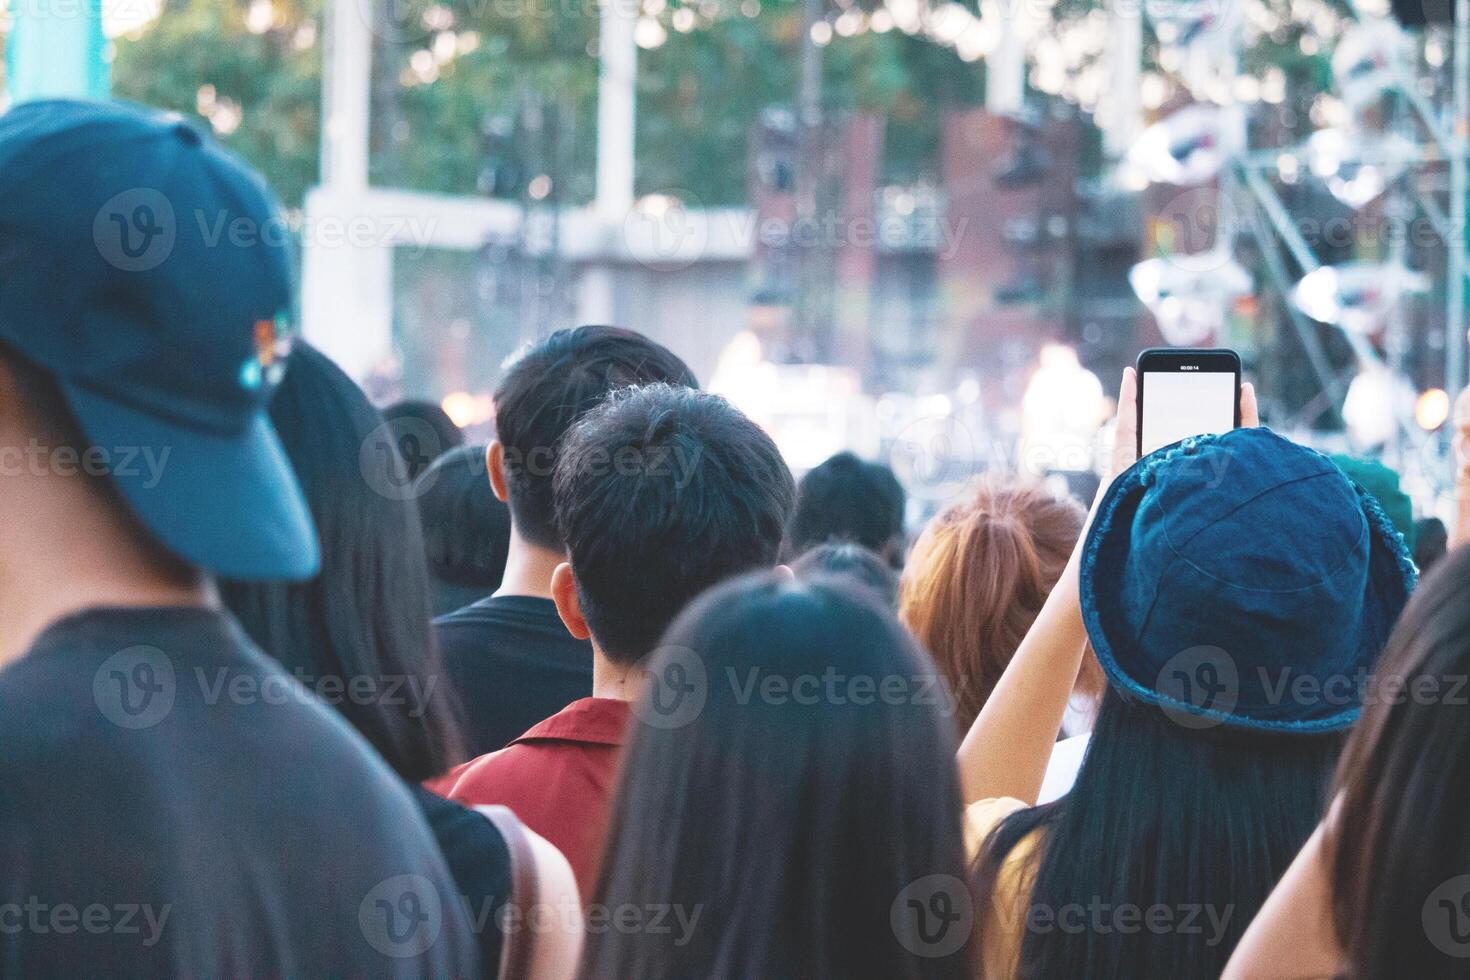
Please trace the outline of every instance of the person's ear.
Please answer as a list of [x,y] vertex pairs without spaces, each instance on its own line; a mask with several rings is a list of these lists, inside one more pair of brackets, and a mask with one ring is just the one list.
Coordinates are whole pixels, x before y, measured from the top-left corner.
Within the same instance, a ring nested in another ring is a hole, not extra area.
[[504,467],[504,452],[503,447],[499,440],[493,440],[486,449],[486,465],[492,492],[499,501],[504,502],[508,501],[508,492]]
[[571,565],[563,561],[557,566],[552,575],[551,582],[552,597],[561,619],[571,635],[576,639],[585,640],[590,639],[591,633],[582,614],[575,581]]

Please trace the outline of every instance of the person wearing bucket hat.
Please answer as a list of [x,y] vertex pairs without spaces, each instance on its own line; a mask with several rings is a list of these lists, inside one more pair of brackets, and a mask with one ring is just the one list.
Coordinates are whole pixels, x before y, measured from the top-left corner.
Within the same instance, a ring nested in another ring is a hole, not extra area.
[[[1316,824],[1343,733],[1359,714],[1366,677],[1414,583],[1414,569],[1401,540],[1372,499],[1354,487],[1328,459],[1259,427],[1253,387],[1242,385],[1242,430],[1185,441],[1135,461],[1136,378],[1130,369],[1121,384],[1112,480],[1104,480],[1086,535],[963,744],[959,755],[980,906],[993,910],[980,922],[979,945],[985,977],[1217,977],[1244,928]],[[1071,792],[1051,805],[1033,806],[1085,645],[1090,640],[1110,681],[1083,764]],[[1153,926],[1129,928],[1118,910],[1149,919]],[[1053,909],[1050,926],[1025,910]],[[1063,914],[1081,908],[1080,928]]]
[[[0,116],[0,502],[7,528],[0,541],[0,976],[469,975],[476,969],[475,947],[443,858],[407,791],[345,723],[257,650],[219,605],[213,576],[300,579],[316,572],[319,548],[305,505],[264,408],[281,366],[292,291],[277,207],[258,175],[177,117],[125,105],[62,100],[25,103]],[[384,923],[382,909],[410,910],[412,928]]]

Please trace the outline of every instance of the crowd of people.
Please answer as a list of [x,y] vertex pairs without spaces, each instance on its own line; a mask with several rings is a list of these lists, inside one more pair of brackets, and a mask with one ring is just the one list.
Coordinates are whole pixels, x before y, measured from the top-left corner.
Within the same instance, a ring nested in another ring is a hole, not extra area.
[[[552,331],[509,363],[495,393],[494,441],[474,446],[431,404],[380,411],[330,358],[288,334],[293,290],[286,242],[232,230],[273,227],[278,207],[258,175],[177,118],[113,104],[25,103],[1,119],[0,298],[0,965],[0,976],[703,978],[768,979],[1460,977],[1470,956],[1470,521],[1415,524],[1394,479],[1288,441],[1259,425],[1253,388],[1242,386],[1240,428],[1135,457],[1136,377],[1121,378],[1113,448],[1091,507],[1011,475],[988,475],[910,538],[904,489],[886,466],[843,452],[796,480],[769,434],[699,382],[676,353],[631,330],[599,325]],[[1458,499],[1470,511],[1470,391],[1456,404]]]

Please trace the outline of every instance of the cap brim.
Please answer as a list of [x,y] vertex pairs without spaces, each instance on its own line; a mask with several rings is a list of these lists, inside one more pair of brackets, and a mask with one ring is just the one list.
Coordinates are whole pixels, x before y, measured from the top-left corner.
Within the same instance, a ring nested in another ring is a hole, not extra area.
[[215,435],[175,425],[84,387],[62,381],[61,387],[89,442],[105,455],[108,475],[148,530],[181,559],[218,576],[246,580],[305,580],[319,571],[319,550],[314,525],[287,456],[266,415],[255,416],[241,434]]

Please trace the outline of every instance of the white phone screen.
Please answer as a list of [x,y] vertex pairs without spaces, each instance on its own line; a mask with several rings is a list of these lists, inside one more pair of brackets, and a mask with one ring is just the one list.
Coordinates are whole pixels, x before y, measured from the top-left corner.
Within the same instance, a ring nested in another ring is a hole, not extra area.
[[1147,371],[1143,377],[1142,453],[1147,454],[1190,436],[1223,433],[1235,427],[1236,375],[1232,372],[1175,371],[1165,372]]

